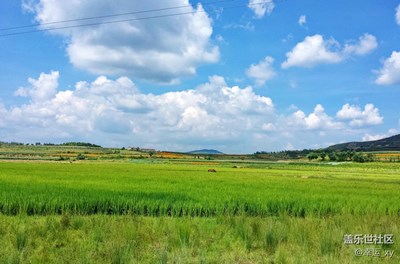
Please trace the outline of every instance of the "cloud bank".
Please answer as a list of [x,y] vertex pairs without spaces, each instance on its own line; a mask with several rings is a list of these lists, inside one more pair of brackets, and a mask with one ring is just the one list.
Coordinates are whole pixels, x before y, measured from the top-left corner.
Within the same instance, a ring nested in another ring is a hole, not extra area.
[[114,80],[101,75],[92,82],[81,81],[76,83],[73,89],[63,89],[59,87],[60,72],[53,71],[49,73],[42,73],[37,79],[29,78],[27,87],[16,88],[15,96],[26,97],[26,103],[8,108],[0,104],[0,128],[2,141],[43,142],[87,141],[105,146],[145,146],[165,150],[187,151],[199,148],[210,147],[216,148],[228,153],[250,153],[259,150],[281,150],[287,147],[298,148],[322,147],[333,142],[339,142],[350,134],[357,135],[360,139],[374,126],[382,124],[383,120],[378,108],[371,104],[365,105],[364,109],[357,105],[344,104],[335,116],[329,115],[321,104],[317,104],[311,114],[296,108],[292,108],[293,113],[289,114],[278,113],[271,98],[258,94],[250,87],[229,86],[222,76],[211,76],[208,82],[191,89],[183,91],[167,92],[159,94],[143,93],[128,77],[121,77]]

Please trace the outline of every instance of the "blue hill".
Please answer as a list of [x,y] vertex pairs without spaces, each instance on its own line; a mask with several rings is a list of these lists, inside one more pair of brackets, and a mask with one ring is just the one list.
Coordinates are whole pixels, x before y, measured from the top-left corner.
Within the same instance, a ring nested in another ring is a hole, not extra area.
[[186,153],[191,154],[225,154],[217,150],[211,149],[202,149],[200,150],[196,150],[188,152]]

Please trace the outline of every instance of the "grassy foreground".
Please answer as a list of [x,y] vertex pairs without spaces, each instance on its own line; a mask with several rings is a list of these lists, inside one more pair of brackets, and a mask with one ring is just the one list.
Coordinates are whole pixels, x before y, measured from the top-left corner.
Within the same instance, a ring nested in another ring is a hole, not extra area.
[[[324,164],[244,163],[234,168],[230,163],[194,164],[154,164],[99,162],[66,163],[0,162],[0,263],[400,263],[400,167],[396,164],[382,163],[360,164]],[[345,234],[394,234],[394,245],[345,245],[343,239]],[[369,256],[370,249],[379,252],[380,256]],[[206,172],[211,165],[218,173]],[[361,250],[364,256],[356,256],[356,250]]]
[[[343,215],[324,218],[307,217],[299,218],[284,216],[263,218],[238,216],[234,217],[191,218],[96,215],[88,216],[4,216],[0,217],[0,263],[7,263],[341,263],[399,263],[400,243],[387,246],[347,245],[343,244],[343,235],[350,233],[393,233],[397,239],[400,235],[399,218],[391,216],[355,216]],[[356,249],[367,250],[372,247],[380,252],[380,256],[355,256]],[[385,256],[385,251],[394,253],[392,257]]]

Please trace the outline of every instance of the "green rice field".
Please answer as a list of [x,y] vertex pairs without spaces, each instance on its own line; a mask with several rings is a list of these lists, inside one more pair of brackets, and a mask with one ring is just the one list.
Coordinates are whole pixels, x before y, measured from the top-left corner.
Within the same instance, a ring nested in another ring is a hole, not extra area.
[[341,213],[360,214],[374,213],[392,215],[400,215],[400,166],[389,164],[376,164],[358,165],[352,164],[332,165],[273,164],[267,165],[259,164],[254,168],[236,168],[216,166],[217,173],[211,173],[207,170],[210,165],[175,164],[94,163],[0,163],[0,212],[7,215],[23,214],[32,215],[59,214],[66,213],[86,215],[91,214],[135,214],[147,216],[196,216],[203,217],[223,215],[269,216],[284,213],[293,216],[303,217],[308,215],[323,216]]
[[[0,263],[399,263],[400,259],[400,165],[393,163],[286,163],[244,162],[239,165],[227,162],[173,162],[166,160],[115,162],[0,162]],[[343,241],[344,234],[392,234],[395,243],[385,245],[369,245],[380,252],[380,256],[356,255],[355,250],[369,251],[368,245],[345,245]],[[207,172],[211,167],[218,172]]]

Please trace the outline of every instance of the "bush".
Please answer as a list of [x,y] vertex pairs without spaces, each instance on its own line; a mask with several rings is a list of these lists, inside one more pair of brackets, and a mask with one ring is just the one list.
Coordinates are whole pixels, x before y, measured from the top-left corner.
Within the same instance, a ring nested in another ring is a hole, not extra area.
[[80,153],[79,153],[76,158],[76,160],[85,160],[86,158],[86,156],[84,154]]
[[336,153],[334,152],[332,152],[328,154],[329,160],[332,161],[336,161],[337,159]]
[[352,160],[355,162],[363,163],[366,162],[366,157],[361,153],[357,153],[353,155]]
[[319,155],[316,153],[312,152],[308,154],[307,157],[310,161],[316,159],[318,159]]

